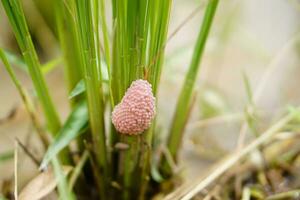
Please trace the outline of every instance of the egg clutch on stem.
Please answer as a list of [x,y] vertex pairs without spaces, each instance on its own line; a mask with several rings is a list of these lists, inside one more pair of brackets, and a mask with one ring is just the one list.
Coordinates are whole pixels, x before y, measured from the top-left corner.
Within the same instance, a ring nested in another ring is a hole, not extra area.
[[156,113],[155,102],[155,97],[153,96],[151,84],[145,80],[140,79],[132,82],[130,87],[127,90],[120,103],[116,105],[112,113],[112,121],[117,131],[124,134],[133,135],[141,134],[141,133],[149,128],[154,117]]

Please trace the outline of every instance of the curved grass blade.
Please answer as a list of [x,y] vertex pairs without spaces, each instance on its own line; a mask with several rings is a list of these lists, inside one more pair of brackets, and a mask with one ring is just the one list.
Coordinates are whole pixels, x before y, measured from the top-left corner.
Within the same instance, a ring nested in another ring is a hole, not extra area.
[[53,158],[64,148],[74,139],[78,136],[83,133],[83,131],[87,125],[88,123],[88,114],[87,105],[85,101],[83,101],[76,106],[59,132],[52,143],[49,147],[44,157],[40,167],[42,169],[44,169],[52,158]]

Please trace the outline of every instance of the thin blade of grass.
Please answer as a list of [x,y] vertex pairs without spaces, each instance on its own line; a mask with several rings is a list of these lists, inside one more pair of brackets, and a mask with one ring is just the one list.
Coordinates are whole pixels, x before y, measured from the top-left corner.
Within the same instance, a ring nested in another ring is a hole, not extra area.
[[76,182],[76,181],[80,174],[87,160],[88,160],[89,154],[88,150],[85,150],[82,155],[79,162],[78,163],[73,171],[73,173],[71,175],[69,182],[69,189],[71,190],[74,186]]
[[[204,17],[201,27],[193,54],[192,60],[189,68],[182,88],[177,102],[176,109],[171,126],[169,134],[168,143],[168,147],[173,159],[177,160],[177,150],[178,150],[182,140],[182,137],[186,123],[188,119],[189,109],[191,103],[191,99],[195,82],[198,74],[199,69],[199,65],[204,51],[205,46],[208,36],[213,20],[217,6],[219,1],[217,0],[210,0],[207,6]],[[170,174],[170,168],[164,164],[164,170],[166,174]]]
[[21,50],[24,60],[27,65],[29,72],[39,99],[41,103],[47,123],[49,129],[54,136],[60,127],[60,121],[57,114],[51,98],[43,76],[41,70],[41,66],[36,53],[31,37],[29,33],[28,28],[23,10],[21,4],[19,0],[2,0],[2,4],[4,8],[11,25],[19,46]]

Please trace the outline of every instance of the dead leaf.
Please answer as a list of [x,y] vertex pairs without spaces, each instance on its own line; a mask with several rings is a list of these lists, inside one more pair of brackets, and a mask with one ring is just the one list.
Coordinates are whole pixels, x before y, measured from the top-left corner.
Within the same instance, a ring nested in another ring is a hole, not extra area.
[[[34,178],[24,187],[20,193],[19,198],[19,200],[38,200],[44,197],[50,193],[56,188],[57,184],[56,177],[55,179],[55,174],[52,168],[49,168],[49,169],[39,174]],[[62,169],[64,175],[68,175],[72,168],[71,166],[63,166]]]

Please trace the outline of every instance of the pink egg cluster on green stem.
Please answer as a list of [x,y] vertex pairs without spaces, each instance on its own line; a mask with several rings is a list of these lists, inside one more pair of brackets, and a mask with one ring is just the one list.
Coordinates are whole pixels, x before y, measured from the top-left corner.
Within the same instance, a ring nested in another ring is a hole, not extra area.
[[117,131],[124,134],[136,135],[141,133],[150,127],[152,121],[155,116],[156,112],[155,107],[155,97],[153,96],[151,84],[148,81],[139,79],[140,80],[133,81],[131,85],[127,90],[125,94],[120,103],[116,105],[112,113],[112,121]]

